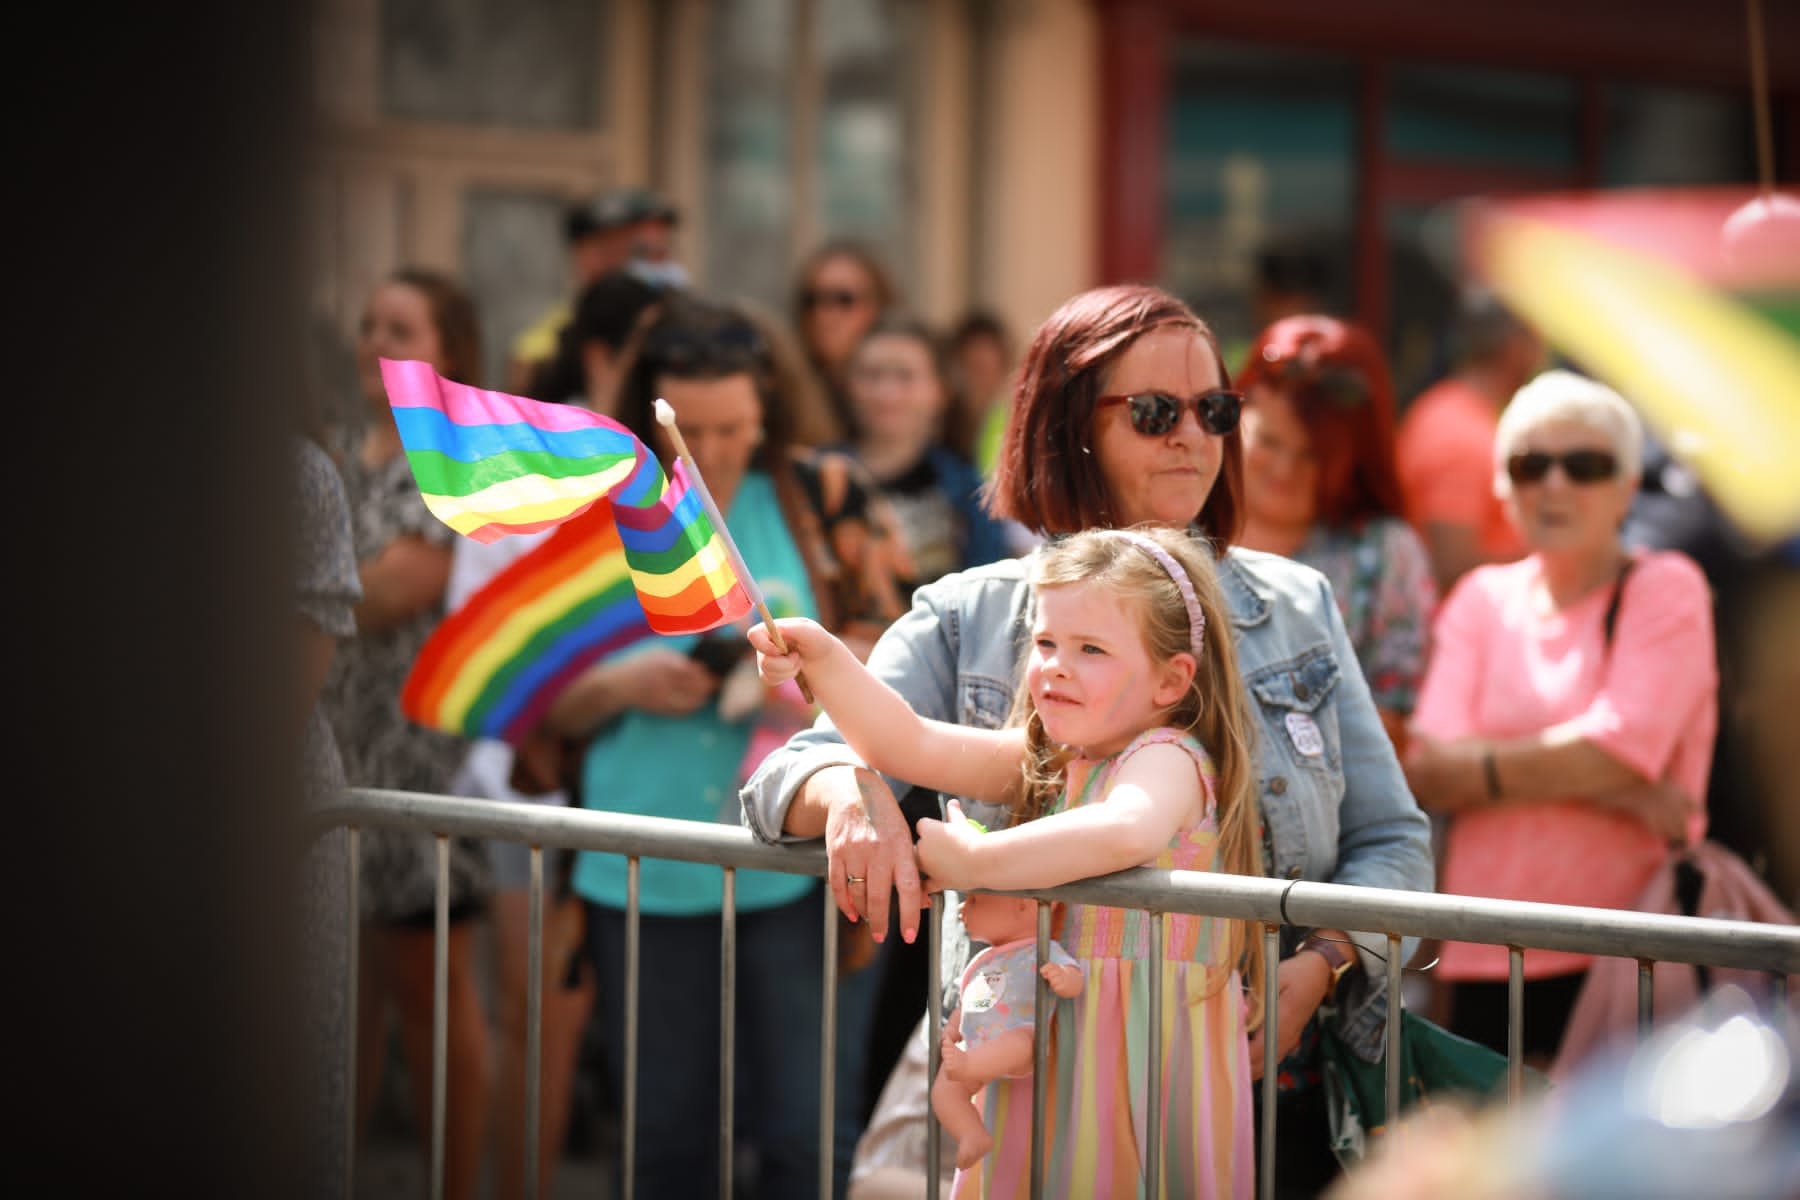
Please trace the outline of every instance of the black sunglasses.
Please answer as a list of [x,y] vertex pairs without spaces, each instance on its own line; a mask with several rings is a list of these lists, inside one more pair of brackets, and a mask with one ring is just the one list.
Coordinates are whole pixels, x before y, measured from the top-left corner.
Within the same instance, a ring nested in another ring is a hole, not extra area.
[[1593,449],[1579,449],[1560,454],[1532,451],[1511,455],[1506,462],[1507,474],[1514,484],[1537,484],[1545,479],[1553,466],[1560,464],[1568,479],[1575,484],[1591,484],[1614,478],[1618,469],[1617,457],[1610,452]]
[[1098,398],[1097,407],[1104,408],[1119,404],[1128,404],[1130,421],[1134,431],[1146,436],[1164,436],[1175,428],[1185,408],[1191,404],[1203,429],[1210,434],[1225,436],[1237,428],[1242,406],[1242,393],[1219,387],[1192,397],[1181,398],[1162,392],[1148,392],[1125,395],[1106,395]]
[[856,307],[863,303],[865,298],[863,293],[847,289],[808,289],[801,294],[801,306],[808,311],[820,308],[831,308],[845,310]]

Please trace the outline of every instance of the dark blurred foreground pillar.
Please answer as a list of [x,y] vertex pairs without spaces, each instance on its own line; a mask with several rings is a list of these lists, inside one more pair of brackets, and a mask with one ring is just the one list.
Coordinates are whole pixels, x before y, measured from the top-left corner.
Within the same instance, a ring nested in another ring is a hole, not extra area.
[[299,1176],[290,967],[292,864],[284,838],[296,808],[290,695],[286,432],[301,381],[302,280],[297,195],[305,13],[285,2],[202,3],[41,7],[31,13],[42,34],[14,38],[8,142],[6,446],[8,639],[12,646],[10,763],[23,769],[7,783],[8,991],[9,1191],[16,1195],[289,1196]]

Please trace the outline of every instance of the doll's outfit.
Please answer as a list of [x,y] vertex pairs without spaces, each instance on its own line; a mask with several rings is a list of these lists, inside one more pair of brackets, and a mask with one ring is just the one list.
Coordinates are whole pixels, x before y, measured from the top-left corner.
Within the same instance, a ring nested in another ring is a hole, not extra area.
[[[986,948],[973,958],[961,977],[960,1028],[965,1045],[972,1049],[1014,1029],[1033,1029],[1036,1024],[1036,985],[1038,980],[1035,939],[1026,938]],[[1050,963],[1080,967],[1076,960],[1056,942],[1049,943]],[[1017,1075],[1030,1075],[1029,1068]]]

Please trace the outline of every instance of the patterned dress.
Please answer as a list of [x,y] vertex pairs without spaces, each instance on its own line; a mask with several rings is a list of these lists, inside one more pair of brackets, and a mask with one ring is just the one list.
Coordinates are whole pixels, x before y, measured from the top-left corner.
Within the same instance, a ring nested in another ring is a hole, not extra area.
[[[350,785],[446,794],[465,747],[461,739],[414,724],[403,714],[398,697],[419,650],[444,613],[440,607],[383,633],[358,635],[339,646],[323,696]],[[373,469],[361,462],[354,439],[344,435],[334,446],[349,505],[357,563],[365,562],[401,536],[416,535],[435,545],[448,546],[456,535],[426,509],[408,461],[402,453]],[[430,836],[367,828],[362,832],[360,889],[365,915],[378,920],[429,925],[433,913],[436,872],[435,843]],[[481,902],[489,887],[484,849],[479,842],[453,838],[450,857],[450,903],[453,913],[467,913]]]
[[[1049,1053],[1044,1196],[1056,1199],[1142,1196],[1149,1046],[1149,916],[1134,909],[1070,905],[1059,939],[1083,968],[1087,985],[1076,999],[1057,1002]],[[1229,956],[1227,928],[1220,919],[1168,913],[1164,918],[1163,1037],[1161,1197],[1249,1198],[1254,1168],[1250,1070],[1241,980]],[[1032,1080],[1028,1078],[991,1083],[983,1095],[984,1117],[996,1146],[976,1168],[956,1174],[953,1197],[1021,1198],[1029,1195]],[[1216,870],[1218,842],[1214,767],[1204,749],[1190,736],[1165,728],[1144,733],[1118,754],[1091,766],[1072,803],[1066,793],[1054,811],[1102,802],[1119,767],[1142,747],[1162,743],[1179,745],[1191,756],[1207,797],[1207,810],[1198,824],[1180,832],[1150,866],[1168,869]]]
[[[299,955],[301,965],[299,1014],[304,1033],[307,1163],[305,1194],[323,1196],[340,1193],[347,1175],[349,1090],[346,1068],[349,1023],[346,983],[349,968],[347,834],[340,828],[327,832],[307,848],[302,867]],[[294,449],[298,527],[295,534],[294,593],[297,612],[323,632],[344,640],[355,634],[354,607],[361,595],[342,483],[327,453],[309,439],[298,439]],[[316,704],[309,717],[302,748],[302,793],[309,808],[319,808],[341,797],[345,783],[336,742],[320,708]]]
[[1375,517],[1354,528],[1315,525],[1304,544],[1290,557],[1320,571],[1329,579],[1359,663],[1378,708],[1406,715],[1412,713],[1424,675],[1430,622],[1438,599],[1425,548],[1412,528],[1394,517]]

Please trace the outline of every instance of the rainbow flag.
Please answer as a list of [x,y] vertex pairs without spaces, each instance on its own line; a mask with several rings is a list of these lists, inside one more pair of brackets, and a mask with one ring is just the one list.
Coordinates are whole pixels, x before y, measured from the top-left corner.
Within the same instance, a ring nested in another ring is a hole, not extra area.
[[515,742],[528,733],[561,688],[590,663],[653,634],[695,634],[738,620],[752,609],[751,599],[681,462],[666,478],[653,454],[624,426],[582,408],[546,404],[446,381],[424,363],[383,360],[381,366],[410,465],[432,512],[461,533],[481,541],[561,524],[547,540],[500,573],[439,626],[421,650],[401,696],[404,712],[423,725],[469,736],[491,736]]
[[1582,368],[1611,385],[1633,402],[1673,455],[1695,472],[1723,511],[1754,541],[1774,543],[1800,535],[1800,475],[1793,462],[1800,443],[1800,199],[1787,192],[1765,197],[1746,187],[1633,190],[1509,198],[1472,207],[1463,223],[1464,250],[1478,275]]

